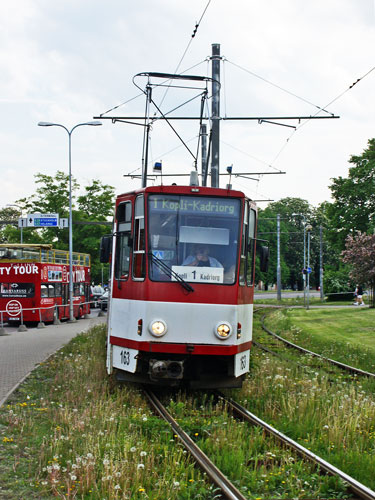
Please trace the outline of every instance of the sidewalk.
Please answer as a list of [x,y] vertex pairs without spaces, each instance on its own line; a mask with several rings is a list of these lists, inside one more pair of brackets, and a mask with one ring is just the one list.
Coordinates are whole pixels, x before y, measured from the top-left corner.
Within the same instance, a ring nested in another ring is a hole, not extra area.
[[81,319],[74,323],[69,323],[65,322],[60,325],[49,325],[42,329],[32,328],[25,332],[12,331],[9,335],[0,336],[0,405],[1,407],[9,396],[37,365],[45,360],[57,350],[67,343],[78,334],[88,330],[92,326],[106,322],[106,317],[92,317],[88,319]]

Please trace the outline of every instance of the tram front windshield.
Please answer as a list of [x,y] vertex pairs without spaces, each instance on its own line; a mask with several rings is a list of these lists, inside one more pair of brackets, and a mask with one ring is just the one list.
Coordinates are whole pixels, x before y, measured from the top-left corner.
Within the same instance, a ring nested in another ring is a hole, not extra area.
[[150,195],[148,205],[148,234],[150,262],[150,278],[155,281],[167,281],[176,279],[176,273],[185,281],[190,282],[225,284],[235,284],[237,264],[240,221],[240,200],[224,198],[166,195]]

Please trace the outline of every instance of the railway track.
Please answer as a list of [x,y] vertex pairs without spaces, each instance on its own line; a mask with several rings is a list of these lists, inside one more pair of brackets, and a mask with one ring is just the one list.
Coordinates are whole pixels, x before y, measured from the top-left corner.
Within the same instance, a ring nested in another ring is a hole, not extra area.
[[[261,320],[262,329],[274,338],[278,340],[288,347],[297,350],[302,353],[323,361],[339,368],[349,373],[375,379],[375,374],[370,372],[365,371],[360,369],[326,357],[314,352],[304,348],[294,343],[289,341],[273,332],[264,325],[265,314]],[[254,345],[273,354],[278,354],[259,343],[253,342]]]
[[[338,477],[346,483],[348,489],[356,498],[364,500],[375,500],[375,492],[304,447],[262,420],[238,403],[218,392],[215,392],[216,397],[221,399],[237,418],[256,426],[260,426],[267,434],[272,436],[284,446],[288,447],[304,459],[314,464],[321,470],[328,474]],[[144,391],[154,411],[171,426],[174,432],[194,458],[197,463],[210,479],[220,490],[224,498],[235,500],[245,500],[246,498],[243,494],[215,465],[180,426],[153,392],[149,390]]]

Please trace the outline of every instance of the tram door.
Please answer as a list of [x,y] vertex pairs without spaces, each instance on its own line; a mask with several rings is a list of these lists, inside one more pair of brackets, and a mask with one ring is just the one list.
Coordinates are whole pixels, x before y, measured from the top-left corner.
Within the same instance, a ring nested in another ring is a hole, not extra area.
[[62,305],[63,303],[61,314],[60,312],[60,317],[69,317],[69,284],[67,283],[63,283],[62,288]]

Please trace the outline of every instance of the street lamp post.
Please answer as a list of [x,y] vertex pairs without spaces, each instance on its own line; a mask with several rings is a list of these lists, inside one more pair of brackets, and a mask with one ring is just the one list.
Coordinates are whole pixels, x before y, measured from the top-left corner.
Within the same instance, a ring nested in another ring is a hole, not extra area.
[[73,131],[77,128],[81,126],[99,126],[103,124],[99,121],[93,121],[76,124],[70,131],[68,128],[61,124],[49,122],[39,122],[38,126],[48,127],[53,126],[61,127],[68,133],[69,141],[69,321],[74,323],[75,319],[74,317],[73,300],[73,243],[72,220],[72,186],[71,163],[71,136]]
[[313,229],[311,225],[307,225],[306,227],[307,235],[307,272],[307,307],[305,308],[309,309],[309,302],[310,284],[310,275],[309,271],[310,265],[310,236],[312,229]]
[[[16,204],[8,204],[5,206],[10,207],[16,207],[20,209],[21,211],[21,218],[22,216],[22,207]],[[23,228],[21,225],[20,230],[20,243],[23,244]]]

